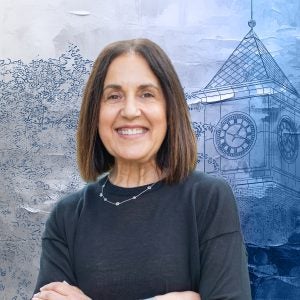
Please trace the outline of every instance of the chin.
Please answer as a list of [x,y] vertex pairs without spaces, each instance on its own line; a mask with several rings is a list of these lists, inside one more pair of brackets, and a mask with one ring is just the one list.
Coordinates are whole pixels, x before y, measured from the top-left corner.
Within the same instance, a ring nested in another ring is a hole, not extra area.
[[138,152],[137,150],[135,154],[128,154],[122,153],[122,156],[115,157],[117,158],[117,160],[134,163],[145,163],[156,160],[153,157],[146,154],[142,156],[140,152],[138,156],[137,153]]

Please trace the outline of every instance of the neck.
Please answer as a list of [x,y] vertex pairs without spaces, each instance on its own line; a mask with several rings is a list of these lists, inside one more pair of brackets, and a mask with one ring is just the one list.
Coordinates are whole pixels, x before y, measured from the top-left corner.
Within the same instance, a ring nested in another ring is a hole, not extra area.
[[154,162],[144,163],[143,164],[128,162],[116,162],[115,165],[110,173],[109,177],[111,182],[116,185],[123,187],[132,187],[141,186],[153,183],[159,181],[163,177],[161,172]]

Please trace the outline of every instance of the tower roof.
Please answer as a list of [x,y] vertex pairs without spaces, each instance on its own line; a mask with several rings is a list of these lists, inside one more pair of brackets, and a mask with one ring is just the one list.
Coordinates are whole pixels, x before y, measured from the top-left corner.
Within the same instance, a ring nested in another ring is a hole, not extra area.
[[231,87],[242,84],[254,82],[274,81],[276,83],[287,89],[293,94],[299,96],[296,90],[290,82],[264,45],[252,29],[251,29],[233,52],[217,73],[204,89],[209,89],[227,87]]

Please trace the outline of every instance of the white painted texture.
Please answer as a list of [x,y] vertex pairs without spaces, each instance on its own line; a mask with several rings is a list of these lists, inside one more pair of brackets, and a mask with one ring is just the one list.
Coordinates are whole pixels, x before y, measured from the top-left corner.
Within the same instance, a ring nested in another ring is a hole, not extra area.
[[[102,47],[108,43],[116,40],[140,37],[146,37],[152,39],[161,45],[171,57],[177,69],[185,87],[198,89],[203,87],[215,73],[250,28],[246,25],[250,17],[250,0],[212,0],[208,1],[182,0],[131,0],[127,1],[115,0],[111,1],[107,0],[98,1],[92,0],[81,1],[45,0],[41,1],[31,0],[1,0],[0,23],[0,34],[1,38],[0,51],[0,58],[21,59],[27,61],[37,57],[46,58],[59,56],[72,43],[77,45],[85,57],[92,59],[96,57]],[[257,22],[255,30],[296,88],[300,89],[299,60],[296,50],[300,48],[300,0],[254,0],[254,17]],[[74,15],[73,11],[91,13],[84,16]]]

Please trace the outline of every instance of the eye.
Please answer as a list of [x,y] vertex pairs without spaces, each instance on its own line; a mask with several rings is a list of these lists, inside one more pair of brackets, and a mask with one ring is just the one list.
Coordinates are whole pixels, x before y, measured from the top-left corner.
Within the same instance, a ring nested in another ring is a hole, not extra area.
[[111,95],[110,95],[106,98],[109,99],[116,100],[117,99],[121,96],[117,94],[113,94]]
[[151,93],[149,92],[143,92],[142,95],[143,98],[150,98],[155,96]]
[[110,93],[105,96],[105,100],[107,101],[111,101],[115,102],[121,100],[122,98],[122,94],[118,92],[113,92],[111,93]]

